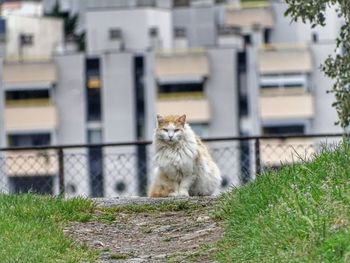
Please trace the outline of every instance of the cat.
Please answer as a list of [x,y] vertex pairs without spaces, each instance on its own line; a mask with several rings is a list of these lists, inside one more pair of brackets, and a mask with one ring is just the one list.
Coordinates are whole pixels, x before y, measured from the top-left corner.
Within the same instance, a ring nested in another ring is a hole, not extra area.
[[220,171],[210,155],[208,149],[194,132],[186,121],[186,115],[171,115],[163,117],[157,114],[157,127],[154,135],[155,157],[155,162],[156,166],[154,180],[148,192],[149,197],[201,196],[213,195],[218,193],[221,183],[221,176]]

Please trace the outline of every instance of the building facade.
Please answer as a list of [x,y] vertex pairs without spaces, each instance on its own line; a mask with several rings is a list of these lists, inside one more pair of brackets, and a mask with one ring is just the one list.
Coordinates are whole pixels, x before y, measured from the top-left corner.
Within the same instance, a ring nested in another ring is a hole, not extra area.
[[[320,71],[318,66],[333,49],[336,30],[341,24],[335,13],[329,12],[330,25],[326,28],[311,30],[309,26],[301,23],[291,24],[283,15],[286,5],[262,1],[254,4],[235,1],[164,1],[136,0],[132,1],[114,0],[59,0],[62,19],[43,15],[54,8],[56,1],[44,0],[40,9],[35,2],[30,9],[30,2],[13,4],[3,17],[6,43],[1,66],[0,113],[0,147],[109,143],[151,139],[156,125],[156,114],[186,114],[193,129],[202,137],[216,137],[248,135],[266,135],[288,133],[299,134],[337,132],[341,129],[334,125],[337,116],[331,106],[332,97],[326,91],[332,83]],[[152,149],[133,146],[115,148],[79,148],[67,150],[71,157],[64,166],[66,195],[106,196],[140,195],[140,184],[148,181],[152,168]],[[5,188],[12,192],[26,191],[30,188],[43,193],[58,193],[58,165],[54,153],[6,152],[4,159],[6,169],[1,173]],[[85,32],[86,51],[68,48],[69,38],[64,36],[64,17],[78,15],[76,33]],[[244,149],[249,153],[249,148],[233,142],[224,145],[238,149],[237,154],[231,157],[236,165],[232,171],[225,175],[223,190],[229,185],[239,185],[243,182],[238,173],[242,169],[251,169],[249,162],[242,167],[240,153]],[[33,168],[39,162],[42,171]],[[276,160],[261,160],[267,164]],[[223,146],[218,143],[210,146]],[[308,142],[294,141],[298,144]]]

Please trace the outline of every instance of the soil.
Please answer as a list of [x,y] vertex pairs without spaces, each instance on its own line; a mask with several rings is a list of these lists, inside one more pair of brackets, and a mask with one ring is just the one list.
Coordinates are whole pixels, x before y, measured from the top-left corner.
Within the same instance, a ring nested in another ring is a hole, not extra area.
[[[213,213],[216,201],[216,198],[187,198],[186,201],[195,204],[194,208],[177,211],[151,211],[133,212],[120,210],[115,213],[115,220],[108,222],[101,222],[101,220],[94,220],[84,223],[72,223],[64,231],[76,240],[96,249],[100,251],[100,256],[99,263],[116,262],[214,262],[211,258],[213,251],[212,245],[219,240],[223,233],[221,223],[213,219]],[[124,206],[130,204],[136,204],[141,205],[146,204],[159,205],[169,200],[161,199],[135,198],[128,198],[124,199],[95,199],[99,207],[111,207]],[[185,199],[175,199],[178,200],[182,201]]]

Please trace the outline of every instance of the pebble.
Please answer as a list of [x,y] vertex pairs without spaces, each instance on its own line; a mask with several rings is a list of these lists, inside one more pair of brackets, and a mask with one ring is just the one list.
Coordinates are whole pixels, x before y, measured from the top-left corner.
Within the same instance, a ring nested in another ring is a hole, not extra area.
[[98,240],[94,240],[93,242],[93,246],[96,247],[103,247],[106,245],[104,243]]

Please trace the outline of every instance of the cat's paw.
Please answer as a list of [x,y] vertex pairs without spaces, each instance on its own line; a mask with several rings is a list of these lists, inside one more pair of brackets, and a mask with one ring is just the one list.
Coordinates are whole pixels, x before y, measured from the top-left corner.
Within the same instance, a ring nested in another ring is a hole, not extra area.
[[188,197],[189,195],[188,191],[184,191],[186,190],[182,191],[179,191],[178,197],[179,196],[184,197]]
[[174,197],[178,196],[178,193],[174,192],[172,192],[168,194],[168,197]]

